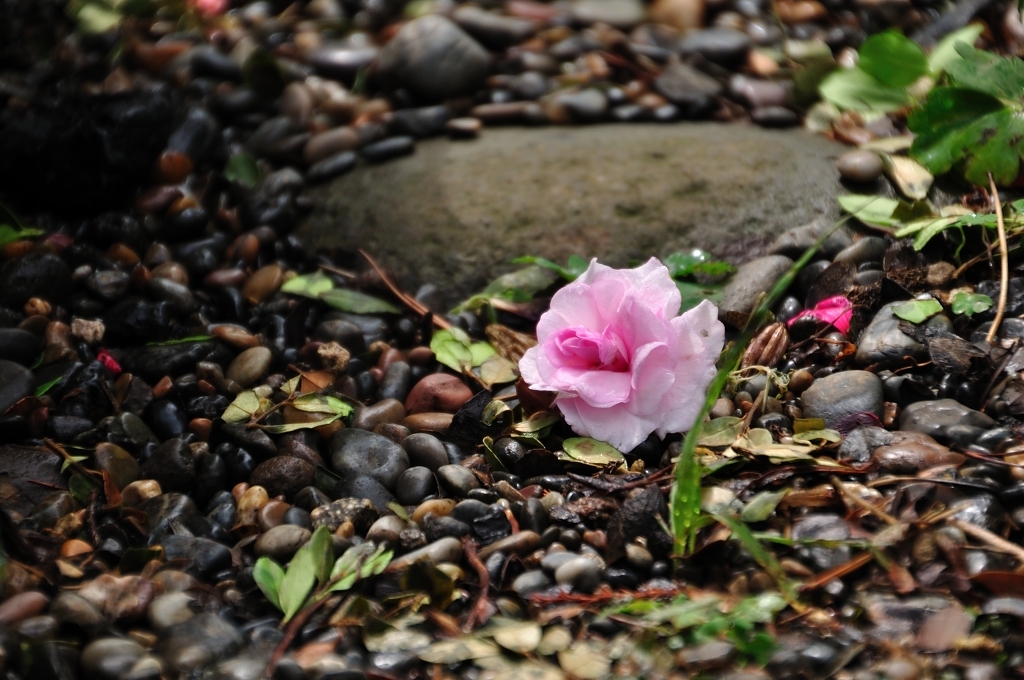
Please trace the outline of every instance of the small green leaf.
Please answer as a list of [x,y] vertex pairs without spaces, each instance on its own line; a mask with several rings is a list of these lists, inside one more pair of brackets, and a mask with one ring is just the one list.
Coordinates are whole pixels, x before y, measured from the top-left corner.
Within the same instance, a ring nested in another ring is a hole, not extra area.
[[732,416],[727,416],[709,420],[703,427],[697,445],[709,447],[728,446],[734,443],[744,427],[744,419]]
[[293,401],[291,405],[298,410],[305,412],[316,413],[325,413],[345,417],[353,413],[353,406],[339,398],[330,395],[314,394],[307,394],[300,396]]
[[563,266],[544,258],[533,256],[524,256],[511,260],[515,264],[531,264],[546,268],[556,272],[564,279],[569,282],[573,281],[586,271],[590,263],[579,255],[574,254],[569,256],[567,265]]
[[340,414],[328,416],[320,420],[312,422],[304,422],[274,425],[257,425],[260,430],[274,434],[282,434],[305,429],[314,429],[328,425],[338,420],[343,417]]
[[333,308],[342,311],[361,314],[385,313],[398,314],[402,311],[391,303],[363,293],[346,289],[332,289],[320,294],[320,299]]
[[285,293],[299,295],[315,299],[320,299],[321,295],[333,289],[333,281],[321,271],[317,271],[310,274],[297,276],[284,283],[280,290]]
[[947,74],[956,85],[985,93],[1002,100],[1019,101],[1024,93],[1024,61],[1016,57],[1005,57],[973,47],[965,42],[955,44],[955,50],[963,58],[947,64]]
[[184,344],[206,342],[212,340],[214,336],[204,335],[195,335],[177,339],[162,341],[146,343],[146,347],[155,347],[174,346]]
[[730,529],[734,536],[760,565],[775,581],[787,601],[792,605],[798,603],[797,589],[787,575],[775,556],[756,539],[745,524],[736,518],[723,515],[715,515],[715,519]]
[[72,465],[83,462],[87,460],[89,456],[85,455],[81,456],[68,455],[62,464],[60,472],[62,474],[68,470]]
[[859,49],[858,68],[887,86],[905,87],[913,83],[928,72],[928,60],[924,52],[916,42],[893,30],[889,30],[872,36],[865,40]]
[[886,227],[896,226],[899,222],[893,219],[893,214],[900,204],[898,200],[880,196],[849,194],[850,195],[839,196],[837,200],[842,208],[862,222],[868,224]]
[[[430,347],[439,363],[447,366],[460,373],[474,366],[474,356],[469,337],[460,329],[453,327],[449,329],[437,331],[432,338]],[[482,354],[483,350],[478,347],[477,352]]]
[[753,523],[765,521],[770,517],[775,510],[779,502],[789,493],[790,489],[784,489],[777,491],[762,491],[755,495],[744,507],[741,513],[741,521],[748,523]]
[[265,407],[265,400],[261,399],[252,389],[239,393],[221,416],[222,420],[227,423],[236,423],[247,422],[253,417],[262,413]]
[[270,602],[279,609],[283,610],[280,600],[280,592],[285,574],[281,566],[269,557],[261,557],[256,561],[252,572],[253,578],[257,585]]
[[675,283],[681,294],[680,314],[695,307],[705,300],[709,300],[713,303],[717,304],[721,302],[723,298],[723,290],[721,286],[715,285],[704,285],[687,281],[676,281]]
[[314,572],[318,584],[322,585],[328,581],[335,561],[333,547],[333,542],[330,530],[322,524],[313,533],[309,543],[309,548],[313,564]]
[[97,487],[95,484],[83,475],[77,472],[73,472],[69,479],[68,488],[72,496],[81,503],[87,503],[92,493]]
[[52,388],[63,380],[65,376],[61,376],[40,385],[36,388],[34,393],[36,397],[41,397],[51,390]]
[[496,351],[490,343],[486,342],[476,342],[469,345],[469,349],[472,359],[472,366],[476,367],[480,365],[487,359],[495,355]]
[[842,434],[834,430],[828,429],[816,429],[814,430],[805,430],[799,433],[795,433],[792,438],[797,442],[805,442],[815,444],[821,446],[825,443],[840,443],[843,439]]
[[251,190],[262,179],[260,171],[255,159],[251,155],[244,153],[240,153],[229,158],[224,167],[223,174],[227,180],[237,182]]
[[735,271],[735,267],[728,263],[714,260],[712,254],[699,249],[693,249],[685,252],[675,252],[662,259],[662,263],[669,269],[670,275],[674,278],[684,278],[699,273],[714,276],[724,275]]
[[285,615],[283,622],[289,621],[303,606],[314,584],[316,569],[311,551],[308,545],[299,549],[293,557],[281,582],[279,594],[281,608]]
[[614,462],[621,463],[625,461],[623,454],[609,444],[598,440],[586,437],[568,438],[562,442],[563,452],[567,458],[575,462],[602,467]]
[[824,79],[819,88],[822,97],[841,109],[868,112],[886,113],[896,111],[910,104],[912,100],[905,88],[887,85],[859,68],[852,69],[838,69]]
[[915,324],[919,324],[936,314],[942,311],[942,306],[936,299],[928,298],[929,299],[911,300],[893,306],[892,311],[893,315],[901,319]]
[[0,248],[10,243],[26,238],[44,235],[45,231],[35,228],[20,228],[7,224],[0,224]]
[[961,42],[972,46],[984,30],[984,25],[980,23],[973,23],[946,36],[934,47],[928,59],[929,68],[933,75],[937,76],[944,72],[952,62],[962,59],[955,46]]
[[989,296],[981,294],[972,294],[965,291],[960,291],[955,294],[951,303],[951,309],[956,314],[970,317],[977,313],[981,313],[990,309],[993,305],[993,301]]
[[480,381],[489,389],[495,385],[515,382],[519,378],[519,374],[516,364],[509,360],[499,355],[495,354],[482,362],[480,366]]

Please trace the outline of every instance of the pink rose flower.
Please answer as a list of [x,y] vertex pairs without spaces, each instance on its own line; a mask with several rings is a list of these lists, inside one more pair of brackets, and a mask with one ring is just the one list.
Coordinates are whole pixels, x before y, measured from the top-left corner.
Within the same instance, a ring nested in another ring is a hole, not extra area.
[[706,390],[716,373],[715,364],[724,344],[724,326],[718,320],[716,307],[707,301],[679,316],[680,294],[666,267],[655,258],[633,270],[615,270],[594,261],[578,279],[559,290],[551,300],[550,309],[540,318],[537,329],[538,345],[526,352],[519,364],[521,375],[531,389],[559,393],[554,402],[574,432],[606,442],[625,452],[632,450],[654,432],[663,437],[666,433],[690,430],[705,399]]
[[229,0],[190,0],[190,2],[199,12],[205,16],[214,16],[224,13],[228,7]]
[[817,303],[813,309],[804,311],[788,321],[787,325],[791,326],[799,320],[806,318],[812,318],[820,322],[831,324],[841,333],[848,333],[851,324],[853,311],[853,304],[845,296],[833,296]]

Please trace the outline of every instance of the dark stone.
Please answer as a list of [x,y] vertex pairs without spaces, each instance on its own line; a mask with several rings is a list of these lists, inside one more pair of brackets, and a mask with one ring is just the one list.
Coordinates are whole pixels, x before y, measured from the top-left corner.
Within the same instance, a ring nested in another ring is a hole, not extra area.
[[140,473],[141,478],[156,480],[165,492],[189,492],[196,479],[195,463],[189,446],[181,439],[169,439],[158,447],[146,462],[141,466]]
[[699,118],[710,114],[715,106],[715,98],[722,93],[722,86],[718,81],[686,64],[672,63],[654,81],[654,88],[667,99],[681,108],[685,118]]
[[0,328],[0,360],[10,361],[25,366],[30,366],[38,359],[42,349],[42,344],[36,336],[26,330],[11,328]]
[[407,136],[395,136],[368,145],[362,148],[361,152],[365,159],[372,163],[377,163],[413,153],[415,149],[415,141],[413,137]]
[[[73,286],[70,269],[60,257],[47,253],[32,253],[22,257],[6,260],[0,268],[0,305],[16,308],[21,308],[27,300],[33,297],[40,297],[52,303],[62,302],[72,293]],[[5,158],[4,168],[8,167],[11,158],[0,155]],[[0,134],[0,150],[4,145],[2,132]],[[11,185],[0,182],[0,186],[9,187]],[[0,168],[0,177],[4,173]]]
[[201,577],[207,578],[231,565],[231,552],[228,547],[209,539],[178,535],[164,536],[160,541],[167,559],[183,559],[189,561],[189,570],[194,572]]
[[168,338],[171,330],[172,309],[168,302],[153,302],[139,298],[129,298],[110,308],[102,318],[106,329],[104,337],[104,341],[121,343],[127,345],[136,345]]
[[333,434],[330,444],[332,469],[344,479],[354,479],[361,476],[373,478],[390,491],[395,489],[399,477],[409,466],[408,456],[402,447],[383,436],[362,430],[352,429],[345,429]]
[[164,96],[139,89],[126,94],[63,98],[39,106],[30,115],[11,109],[0,111],[0,182],[5,201],[27,211],[35,209],[54,211],[70,215],[95,214],[131,199],[134,189],[151,178],[154,161],[163,149],[171,129],[172,106]]
[[303,488],[312,484],[315,476],[315,467],[308,462],[299,458],[287,456],[274,456],[256,467],[249,479],[251,485],[263,486],[271,497],[283,495],[286,499],[290,499]]
[[19,400],[31,394],[34,387],[34,377],[31,371],[20,364],[0,359],[0,414],[2,414]]

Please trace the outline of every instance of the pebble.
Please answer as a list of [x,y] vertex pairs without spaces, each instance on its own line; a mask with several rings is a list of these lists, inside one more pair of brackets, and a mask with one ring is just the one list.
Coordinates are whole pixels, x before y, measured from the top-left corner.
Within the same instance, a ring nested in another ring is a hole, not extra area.
[[311,533],[308,529],[291,525],[280,525],[272,528],[260,535],[254,546],[254,554],[261,556],[268,556],[281,563],[287,562],[301,546],[309,541]]
[[556,569],[554,576],[557,583],[571,585],[574,590],[586,593],[592,592],[601,584],[601,573],[597,564],[593,561],[584,557],[578,557],[564,563]]
[[679,43],[679,49],[684,55],[699,54],[711,62],[726,66],[736,65],[746,59],[747,54],[751,47],[751,39],[743,32],[728,28],[707,28],[688,31]]
[[190,605],[194,600],[193,596],[181,591],[172,591],[156,596],[151,603],[147,611],[147,617],[150,624],[157,633],[161,633],[173,626],[190,620],[195,614]]
[[434,13],[413,20],[404,25],[381,51],[377,63],[383,76],[392,79],[427,101],[438,101],[470,93],[483,80],[489,68],[489,55],[483,47],[450,20]]
[[395,572],[403,571],[416,562],[424,561],[434,566],[447,562],[456,563],[462,558],[462,544],[458,539],[449,537],[440,539],[422,548],[412,551],[393,560],[389,566],[389,570]]
[[333,435],[330,441],[330,458],[332,469],[345,479],[351,479],[361,476],[366,476],[375,480],[390,491],[394,491],[400,476],[409,466],[409,458],[402,447],[383,436],[357,429],[344,429]]
[[398,501],[403,505],[416,505],[429,496],[436,495],[438,491],[437,482],[432,471],[428,467],[409,467],[398,479],[395,495]]
[[436,472],[438,478],[445,490],[455,495],[456,497],[465,498],[471,490],[482,488],[480,481],[473,472],[469,468],[459,465],[444,465],[437,469]]
[[899,330],[900,319],[893,315],[892,308],[896,303],[889,303],[882,306],[857,340],[856,363],[863,366],[875,364],[887,365],[902,364],[906,357],[916,361],[924,361],[928,356],[928,348]]
[[940,400],[916,402],[907,406],[900,416],[900,430],[926,434],[939,443],[948,444],[954,439],[954,429],[965,426],[986,430],[996,427],[996,422],[986,414],[971,409],[952,399],[940,399]]
[[32,393],[36,381],[31,371],[18,363],[0,359],[0,413],[6,412],[12,405]]
[[770,291],[777,281],[794,264],[791,259],[782,255],[772,255],[753,260],[740,266],[737,271],[724,287],[722,301],[719,306],[719,319],[737,326],[735,320],[740,317],[744,320],[751,312],[757,299],[762,293]]
[[189,620],[172,626],[164,631],[157,645],[157,650],[166,661],[170,669],[178,673],[191,674],[197,669],[207,666],[236,652],[241,648],[243,640],[239,631],[226,620],[211,613],[201,613]]
[[233,381],[244,388],[250,386],[266,374],[272,361],[272,354],[270,350],[264,347],[253,347],[242,352],[230,363],[225,374],[226,379]]
[[291,456],[275,456],[259,464],[248,479],[251,485],[264,487],[270,496],[283,496],[290,499],[294,497],[300,490],[313,484],[316,472],[315,466],[306,460]]
[[858,150],[844,153],[837,162],[837,168],[843,179],[858,183],[864,183],[873,182],[880,178],[884,169],[884,165],[880,156],[876,152],[865,150]]
[[639,0],[573,0],[570,10],[574,19],[579,22],[587,24],[596,23],[604,23],[620,29],[627,30],[643,22],[647,13],[643,5]]
[[820,418],[824,420],[826,427],[834,429],[846,420],[858,414],[865,413],[872,414],[881,419],[884,399],[882,382],[875,374],[865,371],[850,370],[839,372],[816,380],[801,394],[801,404],[805,418]]
[[145,649],[139,644],[133,640],[121,638],[101,638],[92,641],[82,649],[80,661],[82,670],[87,677],[103,680],[117,680],[135,664],[137,660],[145,654]]
[[43,593],[36,591],[28,591],[8,597],[4,602],[0,603],[0,625],[10,626],[42,612],[46,607],[49,601]]
[[882,470],[895,474],[913,474],[929,468],[948,465],[958,466],[966,460],[965,456],[951,451],[926,434],[909,431],[894,432],[885,445],[875,448],[872,453],[872,457]]

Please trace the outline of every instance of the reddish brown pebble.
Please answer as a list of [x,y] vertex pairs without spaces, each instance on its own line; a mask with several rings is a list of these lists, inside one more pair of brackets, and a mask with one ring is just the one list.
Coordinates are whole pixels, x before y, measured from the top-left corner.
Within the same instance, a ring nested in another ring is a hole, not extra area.
[[52,311],[52,307],[49,302],[44,299],[36,297],[28,299],[23,308],[23,311],[26,316],[49,316]]
[[260,242],[258,238],[252,234],[242,234],[233,241],[228,247],[226,254],[227,259],[230,261],[240,260],[249,263],[254,262],[259,252]]
[[283,523],[284,515],[292,506],[284,501],[276,500],[269,500],[257,513],[257,524],[263,533]]
[[115,243],[110,246],[106,252],[106,256],[110,261],[120,265],[134,266],[140,262],[140,257],[135,251],[126,245],[121,243]]
[[231,495],[235,498],[236,502],[240,500],[245,493],[249,488],[249,484],[246,482],[240,482],[234,486],[231,490]]
[[461,381],[458,377],[442,373],[435,373],[424,377],[412,388],[405,402],[405,406],[408,414],[414,414],[435,411],[454,413],[473,396],[473,391]]
[[32,241],[24,240],[18,240],[5,245],[1,251],[4,258],[8,259],[12,259],[26,255],[33,249],[34,245]]
[[585,531],[582,537],[584,542],[599,550],[604,551],[607,547],[607,536],[603,530],[593,530],[591,531]]
[[142,262],[149,267],[154,267],[165,262],[171,261],[172,255],[168,247],[162,244],[155,243],[147,249]]
[[88,553],[93,551],[93,547],[88,543],[79,539],[72,539],[64,542],[61,547],[60,553],[63,558],[72,557]]
[[259,346],[259,338],[243,327],[229,324],[221,324],[211,328],[211,334],[231,346],[243,350]]
[[383,371],[386,371],[389,366],[396,361],[401,361],[405,360],[405,356],[403,352],[397,349],[388,347],[386,350],[381,353],[376,366]]
[[408,363],[412,366],[426,366],[431,365],[434,361],[434,353],[429,347],[421,346],[410,349],[406,354]]
[[153,388],[152,390],[154,398],[161,399],[167,395],[173,386],[173,380],[168,376],[164,376]]
[[167,209],[168,214],[173,215],[177,214],[189,208],[197,207],[198,205],[197,201],[191,196],[182,196],[175,200]]
[[201,441],[205,442],[209,440],[212,428],[212,420],[205,418],[196,418],[189,422],[188,428],[189,432],[193,433]]
[[169,280],[184,286],[189,286],[189,277],[187,272],[183,266],[176,262],[165,262],[153,268],[150,273],[151,277],[156,278],[161,278]]
[[205,277],[203,281],[204,286],[211,288],[236,288],[246,281],[247,276],[244,270],[235,268],[223,269],[212,272]]
[[36,591],[28,591],[11,596],[0,604],[0,625],[8,626],[24,619],[41,613],[48,603],[48,599],[43,593]]
[[161,185],[151,188],[146,191],[136,200],[135,205],[136,211],[143,215],[150,214],[161,213],[167,209],[172,203],[183,195],[181,189],[175,186],[167,185]]
[[283,272],[280,266],[276,264],[271,264],[257,270],[245,283],[242,289],[243,296],[253,305],[257,305],[277,291],[283,281]]
[[453,414],[449,413],[426,412],[412,415],[406,417],[401,424],[414,432],[436,432],[445,433],[451,425]]
[[160,181],[171,184],[175,184],[183,182],[188,176],[192,172],[193,164],[190,158],[181,152],[164,151],[158,159],[157,164],[157,177]]

